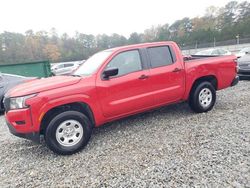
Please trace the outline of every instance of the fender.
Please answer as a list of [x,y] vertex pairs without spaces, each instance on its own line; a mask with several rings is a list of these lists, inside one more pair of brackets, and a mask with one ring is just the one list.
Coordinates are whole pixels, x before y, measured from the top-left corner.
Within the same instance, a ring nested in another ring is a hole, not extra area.
[[91,98],[91,97],[85,94],[73,94],[75,95],[70,95],[58,98],[53,99],[48,101],[49,100],[44,101],[44,99],[42,105],[36,113],[35,112],[35,109],[32,109],[33,112],[31,113],[33,114],[37,114],[37,116],[32,118],[33,120],[33,125],[34,125],[36,130],[39,131],[41,122],[45,114],[52,109],[56,107],[72,103],[74,103],[78,102],[87,104],[90,108],[92,110],[95,122],[98,123],[98,121],[97,120],[101,118],[98,116],[102,116],[101,112],[97,103],[93,103],[93,101],[97,101],[92,99]]
[[[189,95],[194,84],[197,80],[208,77],[213,77],[218,81],[218,76],[216,70],[215,71],[211,65],[200,65],[202,66],[195,67],[191,67],[187,69],[186,78],[186,90],[184,94],[183,98],[186,102],[187,99],[188,101]],[[220,83],[216,83],[218,84]]]
[[231,56],[227,56],[216,58],[217,57],[212,58],[208,58],[201,61],[186,62],[185,64],[186,74],[186,91],[183,98],[185,100],[187,100],[191,89],[196,80],[200,79],[204,77],[208,77],[213,76],[217,81],[217,90],[220,90],[226,88],[231,85],[232,82],[237,74],[236,71],[235,66],[236,68],[235,59],[234,61],[235,57],[236,56],[232,55]]

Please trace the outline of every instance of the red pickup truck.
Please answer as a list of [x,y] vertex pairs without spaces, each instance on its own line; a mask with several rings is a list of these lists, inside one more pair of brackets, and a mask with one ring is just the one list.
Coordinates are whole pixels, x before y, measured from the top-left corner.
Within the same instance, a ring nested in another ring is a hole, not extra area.
[[90,58],[70,76],[57,76],[44,79],[40,79],[19,85],[8,92],[5,97],[4,102],[6,111],[5,116],[10,132],[17,136],[27,138],[36,141],[40,141],[40,136],[44,135],[45,141],[48,147],[56,153],[65,155],[74,153],[79,151],[88,143],[93,128],[114,120],[162,106],[183,101],[187,101],[193,111],[200,113],[210,111],[213,107],[216,100],[216,91],[238,84],[237,69],[237,62],[235,56],[212,57],[203,57],[197,56],[184,59],[181,52],[176,43],[172,42],[156,42],[126,46],[105,50],[94,55]]

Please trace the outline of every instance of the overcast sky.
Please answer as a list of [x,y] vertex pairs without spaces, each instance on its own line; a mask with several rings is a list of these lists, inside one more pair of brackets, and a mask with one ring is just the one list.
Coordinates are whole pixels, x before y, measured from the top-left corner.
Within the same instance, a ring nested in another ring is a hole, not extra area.
[[223,6],[231,0],[228,0],[174,0],[2,0],[0,3],[0,32],[7,31],[24,33],[26,30],[31,29],[35,31],[44,30],[49,31],[52,27],[56,28],[58,33],[61,34],[65,32],[72,36],[76,31],[88,34],[100,34],[104,33],[109,34],[116,33],[128,36],[133,32],[142,32],[153,25],[172,23],[176,20],[185,17],[203,16],[206,8],[212,5],[217,6]]

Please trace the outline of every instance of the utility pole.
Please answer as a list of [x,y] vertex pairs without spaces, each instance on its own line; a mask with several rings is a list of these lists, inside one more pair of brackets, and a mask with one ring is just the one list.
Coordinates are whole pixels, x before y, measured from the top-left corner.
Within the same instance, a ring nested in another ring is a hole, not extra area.
[[236,37],[237,41],[237,45],[241,44],[240,43],[240,36],[239,33]]

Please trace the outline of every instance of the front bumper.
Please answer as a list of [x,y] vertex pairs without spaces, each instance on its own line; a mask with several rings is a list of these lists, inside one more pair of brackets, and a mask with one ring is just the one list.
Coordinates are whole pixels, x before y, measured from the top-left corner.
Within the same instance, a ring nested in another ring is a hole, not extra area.
[[7,123],[10,132],[14,135],[20,137],[29,139],[36,142],[40,142],[40,132],[35,130],[34,125],[33,127],[31,113],[29,108],[27,108],[25,109],[11,110],[5,113],[6,125]]
[[238,84],[239,80],[239,76],[236,76],[233,80],[231,84],[231,86],[234,86]]
[[6,120],[6,123],[9,129],[10,133],[11,133],[16,136],[18,137],[25,138],[29,140],[31,140],[35,142],[40,143],[40,133],[38,132],[25,133],[21,133],[17,132],[15,128],[8,122]]

